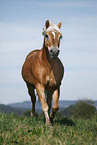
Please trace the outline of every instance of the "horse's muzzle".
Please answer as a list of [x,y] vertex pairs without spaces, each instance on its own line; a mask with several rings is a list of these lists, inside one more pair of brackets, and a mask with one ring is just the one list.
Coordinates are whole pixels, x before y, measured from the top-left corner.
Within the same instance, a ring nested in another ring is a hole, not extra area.
[[56,59],[57,58],[60,51],[58,49],[54,48],[49,51],[50,55],[51,58]]

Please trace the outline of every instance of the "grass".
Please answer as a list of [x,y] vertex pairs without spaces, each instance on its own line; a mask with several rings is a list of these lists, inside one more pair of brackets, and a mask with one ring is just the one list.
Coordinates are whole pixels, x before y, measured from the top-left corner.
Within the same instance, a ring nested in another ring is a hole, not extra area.
[[22,116],[17,116],[13,114],[8,114],[0,113],[0,145],[17,145],[15,144],[22,145],[54,145],[52,144],[57,145],[97,145],[97,122],[96,118],[88,119],[87,120],[81,119],[75,119],[61,118],[55,117],[53,126],[46,126],[42,120],[38,118],[34,118]]

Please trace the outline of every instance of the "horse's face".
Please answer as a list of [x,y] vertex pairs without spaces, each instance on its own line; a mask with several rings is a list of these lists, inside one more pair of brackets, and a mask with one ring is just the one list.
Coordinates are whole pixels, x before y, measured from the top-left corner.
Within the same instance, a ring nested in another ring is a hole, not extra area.
[[45,45],[48,49],[49,53],[52,59],[53,58],[57,58],[57,57],[59,53],[60,40],[62,37],[62,36],[59,32],[55,31],[49,31],[45,33]]
[[51,26],[50,27],[50,23],[48,28],[47,26],[46,32],[45,30],[44,36],[45,40],[44,38],[46,48],[48,49],[49,53],[51,58],[56,59],[59,53],[60,40],[62,37],[62,35],[59,28],[61,27],[61,23],[60,23],[56,26],[57,25]]

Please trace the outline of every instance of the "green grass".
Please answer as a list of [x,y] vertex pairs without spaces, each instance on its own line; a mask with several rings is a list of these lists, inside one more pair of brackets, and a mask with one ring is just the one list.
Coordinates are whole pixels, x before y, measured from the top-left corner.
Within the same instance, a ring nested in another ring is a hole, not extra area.
[[55,117],[54,124],[53,126],[45,126],[43,120],[29,117],[21,116],[23,117],[17,116],[16,116],[13,114],[8,114],[0,113],[0,145],[17,145],[15,144],[24,145],[47,145],[97,145],[97,122],[96,118],[88,119],[87,120],[81,119],[77,119],[79,120],[73,119],[61,118]]

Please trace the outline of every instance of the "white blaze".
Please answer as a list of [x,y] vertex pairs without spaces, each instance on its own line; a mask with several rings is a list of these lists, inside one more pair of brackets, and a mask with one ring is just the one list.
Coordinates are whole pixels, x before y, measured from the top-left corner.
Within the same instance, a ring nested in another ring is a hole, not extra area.
[[55,32],[52,32],[52,33],[54,37],[55,40]]

